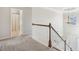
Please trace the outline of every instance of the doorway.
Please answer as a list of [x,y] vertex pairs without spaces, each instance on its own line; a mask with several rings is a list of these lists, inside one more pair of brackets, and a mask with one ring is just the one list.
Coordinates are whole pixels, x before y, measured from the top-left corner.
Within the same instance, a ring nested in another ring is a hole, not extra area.
[[18,36],[22,34],[22,13],[23,11],[19,9],[13,9],[12,7],[11,12],[11,37]]

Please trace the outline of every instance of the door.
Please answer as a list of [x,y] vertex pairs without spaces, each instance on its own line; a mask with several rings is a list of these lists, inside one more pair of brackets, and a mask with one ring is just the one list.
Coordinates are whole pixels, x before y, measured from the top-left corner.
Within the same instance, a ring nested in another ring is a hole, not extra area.
[[15,9],[11,9],[11,35],[12,37],[21,35],[22,33],[22,10]]

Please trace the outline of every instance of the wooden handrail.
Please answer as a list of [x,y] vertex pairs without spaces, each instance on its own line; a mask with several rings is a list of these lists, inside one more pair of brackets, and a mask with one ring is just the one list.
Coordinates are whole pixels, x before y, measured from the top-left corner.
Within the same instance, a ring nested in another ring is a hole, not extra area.
[[52,31],[53,29],[55,33],[64,41],[65,41],[59,34],[51,25]]
[[55,29],[51,26],[52,30],[54,30],[54,31],[62,40],[65,44],[64,47],[64,51],[66,51],[66,44],[70,49],[72,52],[72,48],[67,44],[66,40],[63,39]]
[[[60,35],[53,27],[50,22],[49,25],[38,24],[32,23],[32,25],[40,26],[49,27],[49,43],[48,47],[52,48],[50,47],[52,47],[51,42],[51,33],[50,29],[52,28],[52,29],[62,40],[65,44],[63,45],[65,46],[64,49],[66,52],[66,44],[70,49],[72,52],[72,48],[67,44],[66,40],[63,39]],[[54,48],[55,48],[55,47],[54,46]]]
[[32,25],[40,26],[49,27],[49,25],[37,24],[32,23]]

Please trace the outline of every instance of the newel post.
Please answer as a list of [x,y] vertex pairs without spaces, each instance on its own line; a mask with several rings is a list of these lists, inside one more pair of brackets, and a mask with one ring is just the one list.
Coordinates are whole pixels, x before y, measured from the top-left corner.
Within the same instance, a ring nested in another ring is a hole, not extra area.
[[70,51],[72,51],[72,48],[70,48]]
[[66,39],[64,42],[64,51],[66,51]]
[[52,48],[50,47],[52,47],[51,36],[51,23],[49,23],[49,38],[48,47]]

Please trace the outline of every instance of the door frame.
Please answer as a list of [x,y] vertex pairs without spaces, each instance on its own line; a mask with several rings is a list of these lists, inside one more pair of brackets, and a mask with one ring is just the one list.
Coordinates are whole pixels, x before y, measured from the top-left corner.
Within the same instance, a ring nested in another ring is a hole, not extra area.
[[11,22],[10,20],[11,27],[10,25],[11,29],[10,28],[11,32],[10,30],[11,37],[15,37],[12,35],[12,10],[19,10],[20,12],[20,16],[19,14],[20,18],[19,17],[20,21],[20,25],[19,23],[20,27],[19,31],[20,29],[20,31],[18,35],[17,36],[23,35],[22,34],[22,18],[23,10],[15,8],[11,8],[10,11],[10,18]]

